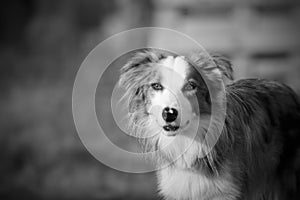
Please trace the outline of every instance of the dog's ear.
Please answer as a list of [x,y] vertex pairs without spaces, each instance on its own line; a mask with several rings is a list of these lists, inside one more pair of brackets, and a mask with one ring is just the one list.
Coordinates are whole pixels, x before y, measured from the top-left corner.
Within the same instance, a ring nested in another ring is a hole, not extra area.
[[211,54],[211,56],[213,60],[217,66],[217,67],[220,71],[222,73],[223,79],[225,82],[227,84],[234,80],[232,65],[232,63],[225,57],[218,54]]
[[[202,52],[194,52],[188,56],[189,59],[194,66],[199,69],[205,74],[207,78],[211,79],[212,81],[217,79],[221,75],[222,80],[227,84],[233,81],[233,71],[231,62],[226,58],[220,55],[216,54],[208,54],[205,52],[200,51]],[[212,61],[214,64],[216,65],[212,65]]]
[[200,73],[201,77],[205,83],[204,86],[206,87],[202,91],[207,93],[204,94],[205,100],[209,105],[214,103],[215,104],[221,105],[225,102],[223,102],[225,94],[224,86],[226,87],[227,84],[230,84],[233,79],[233,72],[231,63],[224,57],[217,55],[211,55],[204,51],[198,52],[192,52],[187,58],[191,65]]
[[156,63],[164,57],[163,53],[158,51],[147,49],[149,50],[143,50],[134,54],[130,59],[121,69],[121,73],[119,82],[119,86],[124,87],[126,90],[125,96],[129,97],[129,112],[133,113],[134,112],[143,106],[146,100],[147,85],[149,84],[153,71],[151,63]]

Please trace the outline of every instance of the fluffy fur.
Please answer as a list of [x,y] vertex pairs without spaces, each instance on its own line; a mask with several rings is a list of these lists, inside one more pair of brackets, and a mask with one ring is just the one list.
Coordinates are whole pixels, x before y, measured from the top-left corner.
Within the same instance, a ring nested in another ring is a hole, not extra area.
[[[297,199],[300,195],[300,144],[300,106],[297,95],[286,85],[272,81],[256,79],[233,80],[231,63],[225,58],[218,56],[210,56],[202,52],[179,58],[175,55],[167,52],[150,50],[145,50],[135,54],[121,70],[120,85],[126,88],[126,96],[129,100],[129,109],[130,129],[139,139],[145,152],[151,152],[152,160],[161,167],[157,174],[160,193],[167,199],[213,200],[222,199],[235,200],[239,199],[248,200],[274,200]],[[175,132],[175,137],[167,135],[160,125],[164,121],[159,119],[160,107],[154,109],[152,104],[156,101],[164,105],[168,102],[180,102],[179,108],[181,120],[178,122],[182,128]],[[223,113],[222,105],[226,104],[226,114],[224,126],[218,130],[218,116],[212,117],[212,103],[221,107],[216,111]],[[164,65],[170,65],[179,68],[181,65],[187,69],[186,75],[176,75],[173,71],[163,72]],[[151,83],[160,82],[167,78],[165,91],[154,91],[151,87]],[[186,89],[186,83],[191,79],[196,80],[197,88],[193,90]],[[181,86],[174,86],[175,82],[170,82],[168,76],[174,76],[177,81],[183,79]],[[218,131],[222,131],[220,137],[215,145],[210,144],[210,139],[216,137]],[[166,91],[168,87],[173,87],[174,93]],[[214,127],[209,131],[207,130],[210,124]],[[185,128],[185,122],[189,125]]]

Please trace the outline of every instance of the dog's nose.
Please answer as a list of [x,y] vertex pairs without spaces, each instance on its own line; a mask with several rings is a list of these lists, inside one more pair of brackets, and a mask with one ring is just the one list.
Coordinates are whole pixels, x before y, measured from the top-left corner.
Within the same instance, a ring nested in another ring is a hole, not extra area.
[[169,123],[170,122],[171,122],[175,121],[178,115],[178,111],[176,109],[168,107],[167,107],[163,109],[162,116],[165,121]]

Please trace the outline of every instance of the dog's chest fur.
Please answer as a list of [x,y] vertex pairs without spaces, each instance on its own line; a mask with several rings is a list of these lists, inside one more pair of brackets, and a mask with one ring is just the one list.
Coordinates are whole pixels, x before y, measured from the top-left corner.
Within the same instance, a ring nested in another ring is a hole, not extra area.
[[202,173],[198,173],[186,170],[176,169],[169,167],[158,172],[158,177],[159,187],[160,193],[168,199],[189,200],[213,200],[222,199],[231,200],[235,199],[239,194],[238,188],[236,189],[235,185],[232,181],[232,177],[228,174],[215,178],[211,178],[201,174]]

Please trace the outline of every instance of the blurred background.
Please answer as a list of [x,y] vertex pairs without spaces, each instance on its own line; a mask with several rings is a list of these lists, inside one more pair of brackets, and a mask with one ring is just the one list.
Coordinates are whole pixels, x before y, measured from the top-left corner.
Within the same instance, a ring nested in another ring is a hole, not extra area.
[[[131,174],[119,172],[103,165],[90,155],[79,140],[72,117],[72,88],[76,73],[82,61],[97,44],[112,35],[131,28],[147,26],[155,26],[175,29],[191,36],[203,45],[205,49],[226,55],[233,61],[236,78],[253,77],[261,77],[277,80],[288,84],[299,94],[300,88],[300,2],[296,0],[126,0],[11,0],[2,2],[0,9],[0,122],[0,199],[157,199],[155,173],[139,174]],[[161,35],[149,35],[144,38],[134,38],[135,42],[145,45],[150,41],[156,43],[165,43],[182,51],[192,51],[190,47],[183,44],[178,45],[169,37]],[[113,64],[101,87],[109,87],[116,82],[119,68],[128,58],[124,56]],[[105,122],[107,130],[111,132],[119,131],[112,121],[112,117],[108,117]],[[100,104],[96,109],[103,114],[110,111]],[[133,41],[119,41],[116,47]],[[104,98],[109,99],[111,95],[98,92]],[[124,139],[124,146],[129,145]]]

